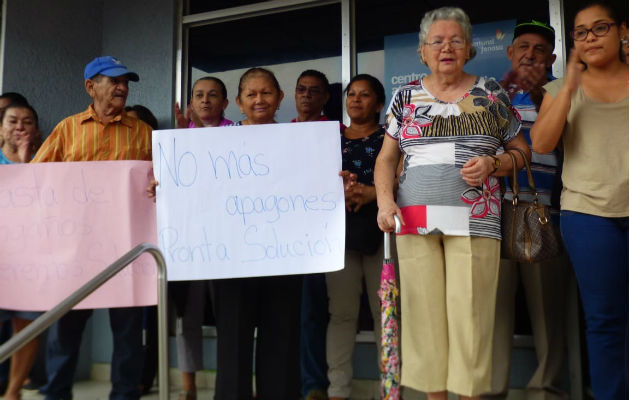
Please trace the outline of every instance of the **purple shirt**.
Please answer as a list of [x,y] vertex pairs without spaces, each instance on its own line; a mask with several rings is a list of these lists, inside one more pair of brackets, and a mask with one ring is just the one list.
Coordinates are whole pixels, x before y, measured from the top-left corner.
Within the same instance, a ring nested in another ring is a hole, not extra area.
[[[222,118],[219,125],[218,125],[219,127],[232,125],[233,123],[232,121],[225,118]],[[193,121],[190,121],[188,127],[190,128],[194,128],[196,127]]]

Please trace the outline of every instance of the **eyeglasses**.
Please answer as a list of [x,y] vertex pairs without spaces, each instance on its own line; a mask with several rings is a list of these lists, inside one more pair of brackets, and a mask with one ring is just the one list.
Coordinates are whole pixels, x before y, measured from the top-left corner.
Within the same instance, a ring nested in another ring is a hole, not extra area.
[[321,88],[315,87],[311,87],[301,86],[301,85],[296,87],[296,93],[299,94],[303,94],[307,93],[311,95],[316,96],[323,94],[324,92]]
[[425,42],[424,44],[429,46],[433,49],[435,50],[442,49],[447,44],[449,44],[452,49],[456,49],[456,50],[464,48],[466,43],[465,41],[458,39],[453,39],[455,40],[447,41],[438,40],[431,42]]
[[605,36],[609,31],[611,27],[616,25],[616,23],[611,23],[601,22],[594,25],[591,29],[581,28],[575,29],[571,31],[571,37],[576,41],[585,41],[590,31],[594,36],[599,37]]

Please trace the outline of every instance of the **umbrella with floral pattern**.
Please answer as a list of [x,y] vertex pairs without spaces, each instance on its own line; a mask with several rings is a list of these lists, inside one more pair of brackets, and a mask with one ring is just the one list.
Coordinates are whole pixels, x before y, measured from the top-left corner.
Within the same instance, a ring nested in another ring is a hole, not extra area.
[[[384,232],[384,261],[381,276],[381,282],[379,291],[379,295],[381,306],[381,387],[382,399],[387,400],[398,400],[400,397],[400,368],[399,345],[399,310],[397,305],[399,294],[396,278],[394,262],[391,254],[390,243],[390,233]],[[396,225],[395,233],[400,232],[401,223],[397,216],[394,216]]]

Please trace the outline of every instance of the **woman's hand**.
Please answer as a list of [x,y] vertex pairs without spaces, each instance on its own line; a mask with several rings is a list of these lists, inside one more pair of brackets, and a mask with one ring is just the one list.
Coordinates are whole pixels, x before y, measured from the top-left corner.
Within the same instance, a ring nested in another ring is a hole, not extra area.
[[352,185],[349,189],[345,191],[346,205],[346,209],[349,211],[358,212],[361,207],[376,200],[376,191],[374,186],[357,183]]
[[480,186],[487,177],[491,174],[494,169],[494,160],[489,156],[477,156],[472,158],[464,164],[460,172],[464,181],[471,186]]
[[395,229],[395,224],[394,215],[398,216],[400,220],[402,225],[404,225],[404,222],[401,211],[395,202],[391,201],[393,202],[389,202],[383,206],[379,206],[377,217],[377,222],[380,229],[384,232],[393,232]]
[[156,195],[156,188],[158,184],[159,184],[157,180],[151,178],[150,183],[146,190],[147,194],[148,197],[153,199],[155,203]]
[[175,115],[177,128],[181,129],[190,127],[189,126],[191,109],[188,107],[185,114],[182,111],[179,105],[180,104],[176,102],[174,107],[174,111]]
[[357,175],[347,170],[343,170],[339,172],[339,176],[341,176],[343,180],[344,190],[345,191],[346,191],[357,183]]
[[348,212],[353,210],[354,205],[351,198],[352,193],[351,189],[357,184],[357,175],[347,170],[343,170],[339,172],[339,176],[341,176],[343,180],[344,193],[346,209]]
[[582,72],[584,71],[585,67],[580,61],[575,48],[573,48],[570,53],[566,69],[566,75],[564,81],[563,89],[569,90],[570,95],[574,93],[580,85]]
[[377,199],[378,207],[377,222],[381,230],[385,232],[392,232],[395,228],[395,222],[393,216],[398,215],[402,224],[404,225],[402,214],[394,199],[394,185],[397,169],[400,165],[401,158],[401,154],[397,140],[387,135],[386,134],[381,150],[376,159],[374,176],[375,188],[377,192]]
[[28,135],[24,135],[17,138],[17,155],[20,163],[26,163],[30,162],[33,154],[32,150],[33,146],[31,142],[32,138]]
[[339,171],[339,175],[343,178],[345,200],[346,204],[346,210],[356,212],[364,205],[376,200],[376,191],[374,186],[358,183],[357,179],[357,175],[347,170]]

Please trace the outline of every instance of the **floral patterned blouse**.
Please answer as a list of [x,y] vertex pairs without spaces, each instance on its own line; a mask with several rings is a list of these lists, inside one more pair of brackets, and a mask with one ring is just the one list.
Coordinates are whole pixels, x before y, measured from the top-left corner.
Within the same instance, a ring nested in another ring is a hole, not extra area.
[[468,92],[456,102],[446,103],[434,97],[422,84],[403,86],[395,95],[388,109],[386,129],[388,135],[397,140],[404,155],[403,171],[400,177],[397,201],[406,222],[401,234],[439,234],[465,236],[477,236],[501,239],[500,216],[500,192],[498,179],[490,175],[479,187],[471,187],[461,178],[460,169],[470,159],[476,156],[495,155],[499,147],[515,138],[520,131],[521,125],[518,113],[514,112],[507,95],[495,80],[479,77]]
[[357,182],[368,185],[374,185],[374,167],[377,155],[380,151],[384,138],[385,132],[384,128],[380,128],[368,136],[360,139],[347,139],[342,132],[341,142],[342,152],[342,169],[357,174]]

